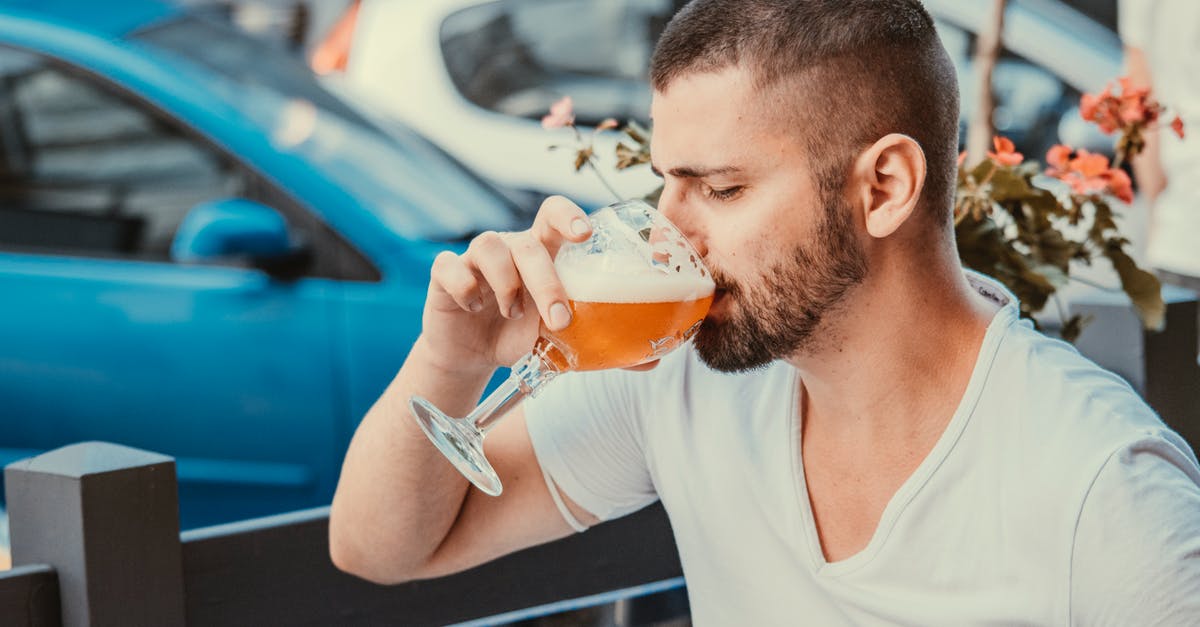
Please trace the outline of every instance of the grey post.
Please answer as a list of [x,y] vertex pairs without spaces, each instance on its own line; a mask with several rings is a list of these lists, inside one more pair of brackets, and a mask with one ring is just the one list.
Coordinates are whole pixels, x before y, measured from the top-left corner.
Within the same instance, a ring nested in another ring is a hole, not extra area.
[[67,446],[30,459],[15,462],[4,469],[9,516],[13,565],[48,563],[58,572],[63,626],[167,627],[184,623],[183,583],[175,463],[170,457],[108,443],[90,442]]
[[1091,316],[1092,320],[1084,329],[1076,343],[1079,351],[1100,365],[1124,377],[1145,399],[1164,421],[1188,441],[1194,449],[1200,449],[1200,367],[1197,363],[1197,295],[1189,291],[1169,285],[1163,287],[1163,297],[1167,307],[1165,328],[1162,332],[1144,331],[1126,294],[1096,290],[1070,299],[1071,312]]

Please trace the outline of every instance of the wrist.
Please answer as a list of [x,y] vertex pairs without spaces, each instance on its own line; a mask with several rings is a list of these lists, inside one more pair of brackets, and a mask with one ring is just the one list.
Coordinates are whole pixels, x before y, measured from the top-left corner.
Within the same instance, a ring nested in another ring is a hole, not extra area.
[[451,415],[466,414],[482,394],[495,369],[485,365],[469,367],[461,361],[446,358],[445,354],[435,348],[422,336],[412,346],[403,366],[385,394],[384,405],[395,415],[406,415],[409,411],[408,403],[413,395],[422,396]]
[[473,363],[469,360],[447,356],[445,352],[434,348],[425,336],[421,335],[415,341],[406,361],[406,366],[418,368],[440,380],[451,382],[457,385],[467,385],[476,381],[490,379],[497,367],[485,363]]

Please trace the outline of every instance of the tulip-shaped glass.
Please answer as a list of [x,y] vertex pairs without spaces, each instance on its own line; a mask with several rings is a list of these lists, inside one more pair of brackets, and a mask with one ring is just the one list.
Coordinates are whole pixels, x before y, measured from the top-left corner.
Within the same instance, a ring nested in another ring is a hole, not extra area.
[[458,470],[481,490],[494,497],[502,492],[501,482],[483,453],[483,438],[500,417],[561,372],[631,367],[660,358],[689,340],[697,331],[713,300],[714,283],[701,258],[675,226],[653,207],[637,199],[606,206],[590,215],[592,234],[585,242],[564,244],[555,257],[555,268],[568,297],[571,323],[561,331],[550,331],[543,323],[532,351],[516,362],[509,378],[464,418],[449,417],[425,399],[414,396],[410,401],[411,411],[428,437]]

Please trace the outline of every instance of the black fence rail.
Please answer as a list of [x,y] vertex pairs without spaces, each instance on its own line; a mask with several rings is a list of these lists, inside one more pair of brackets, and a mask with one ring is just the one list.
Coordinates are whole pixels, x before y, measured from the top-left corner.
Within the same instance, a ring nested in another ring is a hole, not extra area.
[[[667,517],[659,505],[566,539],[523,551],[454,576],[387,587],[375,585],[338,572],[327,556],[328,509],[322,508],[180,533],[174,461],[170,457],[108,443],[92,442],[72,445],[9,465],[5,470],[13,570],[0,572],[0,623],[7,626],[109,626],[132,627],[266,625],[442,625],[485,618],[532,607],[646,586],[678,584],[681,569]],[[1104,296],[1072,303],[1072,308],[1096,318],[1078,342],[1083,353],[1125,376],[1194,447],[1200,444],[1200,373],[1196,363],[1197,303],[1194,294],[1169,292],[1167,332],[1161,334],[1143,333],[1125,301]]]
[[341,573],[330,562],[327,543],[328,509],[322,508],[179,533],[173,460],[160,455],[100,441],[71,445],[5,468],[14,569],[0,574],[0,616],[4,625],[222,626],[237,625],[446,625],[564,601],[679,579],[681,571],[670,527],[662,508],[657,506],[565,539],[508,556],[457,575],[387,587],[375,585]]

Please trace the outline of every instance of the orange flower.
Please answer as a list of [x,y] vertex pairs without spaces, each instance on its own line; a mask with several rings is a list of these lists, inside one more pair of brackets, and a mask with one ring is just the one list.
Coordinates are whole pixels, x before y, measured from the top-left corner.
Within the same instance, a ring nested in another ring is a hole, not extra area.
[[1095,121],[1095,117],[1102,97],[1088,93],[1084,93],[1081,98],[1080,109],[1081,117],[1086,121]]
[[1170,127],[1177,135],[1180,139],[1184,139],[1184,125],[1182,119],[1178,115],[1171,121]]
[[565,96],[551,106],[549,114],[543,117],[540,124],[546,129],[558,128],[574,124],[573,103],[570,96]]
[[1015,146],[1011,140],[1002,136],[994,136],[993,141],[995,152],[989,151],[987,153],[988,157],[998,164],[1006,166],[1012,166],[1019,165],[1023,160],[1023,155],[1015,151]]
[[1086,178],[1094,178],[1099,176],[1104,172],[1108,170],[1109,162],[1108,158],[1102,154],[1096,153],[1092,153],[1084,149],[1079,149],[1076,154],[1077,156],[1070,161],[1069,168]]
[[1110,134],[1121,127],[1119,111],[1120,113],[1121,100],[1112,94],[1112,88],[1109,84],[1099,95],[1083,94],[1080,103],[1080,112],[1083,119],[1097,124],[1105,134]]
[[1145,104],[1141,99],[1133,98],[1126,98],[1123,96],[1120,102],[1119,109],[1119,116],[1123,123],[1131,123],[1148,121],[1148,118],[1153,117],[1153,109],[1148,109]]
[[1133,194],[1132,183],[1129,176],[1125,171],[1118,168],[1114,168],[1107,171],[1103,176],[1107,181],[1108,188],[1112,193],[1116,197],[1127,203],[1133,203]]
[[1120,168],[1110,168],[1108,158],[1102,154],[1091,153],[1083,149],[1074,152],[1074,158],[1070,148],[1063,145],[1056,145],[1048,151],[1046,160],[1052,166],[1045,171],[1047,175],[1057,178],[1067,184],[1074,193],[1084,195],[1103,193],[1109,193],[1127,203],[1133,202],[1132,183],[1128,175]]
[[1056,144],[1049,149],[1046,155],[1046,162],[1056,171],[1066,170],[1072,154],[1072,149],[1067,145]]

